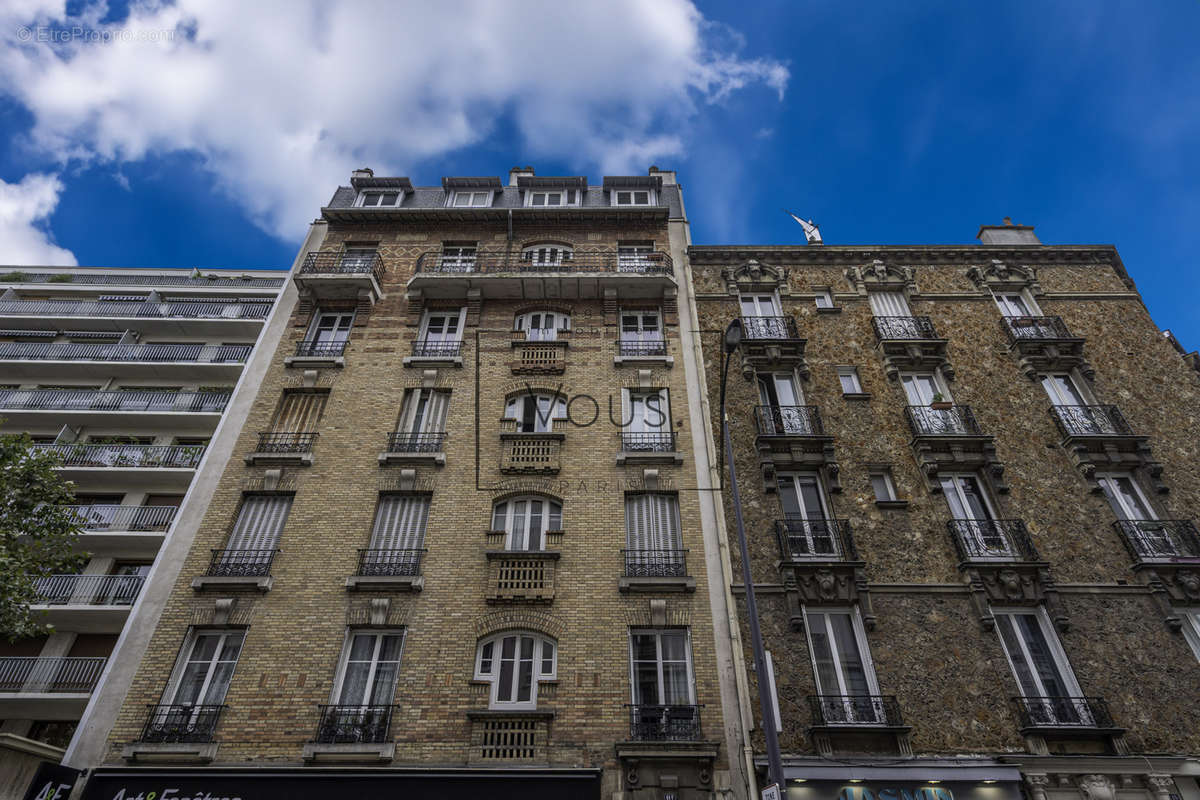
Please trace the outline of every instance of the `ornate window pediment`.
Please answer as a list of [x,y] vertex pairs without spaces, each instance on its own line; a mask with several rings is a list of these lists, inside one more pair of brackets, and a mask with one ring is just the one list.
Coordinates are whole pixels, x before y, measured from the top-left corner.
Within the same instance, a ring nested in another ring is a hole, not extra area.
[[730,294],[737,295],[748,292],[778,291],[782,294],[788,294],[789,269],[763,264],[751,258],[741,266],[722,270],[722,277],[726,283],[727,290]]
[[1037,273],[1035,268],[1028,266],[1009,265],[998,259],[993,259],[990,264],[982,266],[978,265],[968,268],[966,275],[979,289],[991,292],[1029,290],[1032,295],[1042,295],[1042,290],[1037,281]]
[[868,264],[852,266],[846,269],[845,276],[859,295],[866,295],[868,291],[904,291],[909,294],[915,294],[917,290],[915,279],[915,268],[908,266],[898,266],[887,264],[877,258]]

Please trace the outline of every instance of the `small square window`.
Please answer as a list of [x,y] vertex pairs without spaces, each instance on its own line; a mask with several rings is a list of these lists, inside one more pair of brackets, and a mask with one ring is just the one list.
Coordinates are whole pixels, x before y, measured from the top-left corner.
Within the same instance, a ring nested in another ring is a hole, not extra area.
[[834,308],[831,292],[827,290],[816,293],[815,302],[817,308]]
[[639,206],[650,205],[652,201],[650,190],[620,190],[613,192],[614,205],[621,206]]
[[454,192],[451,205],[454,207],[490,207],[492,200],[492,191],[460,191]]
[[401,193],[396,191],[364,191],[360,197],[360,205],[363,207],[389,207],[398,205]]
[[839,379],[843,394],[862,394],[863,391],[858,372],[856,367],[850,366],[837,367]]
[[883,469],[870,471],[870,480],[875,496],[876,502],[889,502],[897,500],[893,481],[889,470]]

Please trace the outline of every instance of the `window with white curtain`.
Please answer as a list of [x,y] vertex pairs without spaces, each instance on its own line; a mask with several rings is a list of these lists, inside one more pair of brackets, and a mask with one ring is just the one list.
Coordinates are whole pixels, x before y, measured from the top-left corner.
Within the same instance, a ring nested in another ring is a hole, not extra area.
[[562,395],[535,392],[518,395],[509,399],[506,404],[504,418],[517,420],[517,433],[549,433],[553,431],[553,421],[557,419],[567,419],[566,400]]
[[561,504],[543,497],[534,496],[512,498],[496,503],[493,509],[492,530],[506,532],[506,549],[513,551],[539,551],[544,549],[545,535],[548,531],[561,531],[563,522]]
[[392,704],[399,671],[405,631],[360,631],[350,630],[344,648],[333,698],[334,705],[344,706],[376,706]]
[[557,647],[554,641],[540,634],[529,632],[506,632],[481,640],[477,648],[475,679],[489,682],[491,686],[489,707],[500,709],[536,709],[539,680],[555,680]]

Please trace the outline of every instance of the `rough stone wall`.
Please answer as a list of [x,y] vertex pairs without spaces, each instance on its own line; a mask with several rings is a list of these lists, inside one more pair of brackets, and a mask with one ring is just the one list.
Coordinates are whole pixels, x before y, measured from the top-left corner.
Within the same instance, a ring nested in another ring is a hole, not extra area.
[[[870,305],[843,273],[848,266],[882,258],[886,264],[914,266],[916,291],[909,301],[913,315],[930,315],[939,336],[949,339],[948,356],[956,375],[950,386],[955,403],[970,405],[984,432],[993,436],[1010,492],[996,497],[998,517],[1023,519],[1042,558],[1049,563],[1071,629],[1059,636],[1085,695],[1105,697],[1134,752],[1195,752],[1198,745],[1194,698],[1200,695],[1200,666],[1181,635],[1168,630],[1112,524],[1115,518],[1103,496],[1093,493],[1062,447],[1042,386],[1022,375],[991,297],[968,278],[967,268],[984,262],[967,248],[943,248],[927,260],[895,262],[877,251],[854,254],[853,248],[808,248],[812,255],[755,255],[762,264],[791,269],[781,293],[784,313],[796,317],[811,377],[801,383],[806,403],[817,406],[834,444],[843,492],[829,496],[834,517],[848,519],[865,569],[877,627],[866,632],[882,693],[896,695],[916,753],[1019,752],[1025,749],[1010,698],[1019,692],[995,631],[984,631],[971,601],[946,522],[951,516],[943,496],[930,492],[913,455],[902,387],[887,379],[871,325]],[[1200,444],[1195,435],[1200,405],[1200,382],[1160,333],[1137,296],[1103,252],[1094,258],[1030,255],[1037,268],[1038,302],[1044,315],[1060,315],[1074,335],[1086,338],[1083,354],[1097,372],[1092,387],[1099,403],[1116,403],[1137,434],[1146,435],[1170,494],[1150,496],[1161,518],[1200,517]],[[783,515],[777,494],[764,492],[750,407],[759,404],[755,382],[743,378],[736,362],[730,372],[727,402],[766,646],[774,655],[784,726],[781,744],[784,753],[812,753],[815,747],[804,731],[811,722],[805,696],[816,692],[805,634],[790,630],[773,521]],[[716,440],[722,330],[740,310],[721,273],[746,263],[693,247],[692,266]],[[904,509],[878,508],[868,478],[869,466],[889,465]],[[838,365],[857,366],[867,399],[843,398],[836,373]],[[816,311],[813,293],[828,287],[840,311]],[[733,575],[740,595],[741,565],[733,545]],[[734,538],[732,507],[726,492],[726,519]],[[1024,255],[1014,254],[1009,264],[1025,264]]]

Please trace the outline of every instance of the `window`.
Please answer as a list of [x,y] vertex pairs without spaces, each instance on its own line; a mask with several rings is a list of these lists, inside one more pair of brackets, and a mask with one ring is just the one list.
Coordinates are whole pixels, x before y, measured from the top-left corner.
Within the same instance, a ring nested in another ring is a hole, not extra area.
[[869,474],[870,482],[874,493],[876,502],[893,502],[897,500],[894,483],[889,469],[874,469]]
[[655,204],[655,193],[651,190],[631,189],[629,190],[614,190],[611,193],[613,206],[642,206]]
[[331,347],[347,341],[355,316],[353,312],[324,312],[318,309],[314,317],[307,336],[306,341],[316,345],[322,344]]
[[653,630],[632,629],[630,633],[632,700],[636,706],[692,706],[695,702],[689,634],[688,629]]
[[369,554],[376,557],[370,563],[394,563],[402,552],[412,556],[423,547],[430,500],[428,495],[381,494],[377,506],[370,542]]
[[663,335],[659,311],[654,311],[625,311],[620,314],[621,328],[620,334],[622,344],[635,345],[639,344],[654,345],[663,342]]
[[1156,519],[1153,510],[1130,473],[1097,474],[1096,479],[1117,518],[1121,520],[1143,521]]
[[903,292],[889,291],[873,291],[868,293],[869,302],[874,316],[879,317],[911,317],[912,315]]
[[443,272],[466,273],[476,271],[477,255],[477,248],[475,243],[444,243],[438,269]]
[[1188,642],[1197,658],[1200,659],[1200,608],[1183,608],[1177,610],[1183,620],[1182,630],[1185,638]]
[[553,395],[546,393],[525,393],[509,399],[506,405],[504,418],[517,420],[516,428],[518,433],[549,433],[553,431],[553,421],[557,419],[567,419],[566,400],[562,395]]
[[953,529],[967,555],[974,559],[1001,558],[1011,558],[1017,554],[1002,525],[998,524],[994,504],[979,477],[973,474],[944,474],[939,477],[939,482],[951,514]]
[[936,373],[900,373],[901,384],[905,392],[906,398],[910,406],[926,406],[938,399],[950,401],[950,391]]
[[418,341],[428,344],[455,344],[461,341],[465,311],[465,307],[445,310],[430,310],[425,313],[418,334]]
[[858,609],[821,609],[805,609],[806,630],[822,715],[826,723],[869,724],[886,721],[882,706],[878,699],[878,688]]
[[830,519],[829,507],[819,475],[814,472],[782,473],[777,476],[777,487],[784,518],[783,525],[787,535],[789,552],[795,557],[829,556],[836,557],[841,555],[841,544],[836,529],[836,522]]
[[989,521],[995,519],[992,504],[977,476],[969,474],[961,475],[942,475],[939,479],[943,494],[949,505],[953,519],[958,520],[976,520]]
[[477,648],[475,679],[492,683],[489,707],[507,709],[531,709],[536,708],[539,681],[556,679],[556,643],[550,639],[534,633],[506,633],[482,640]]
[[774,294],[744,294],[739,297],[742,316],[747,318],[762,317],[776,317],[781,316],[780,305]]
[[757,381],[761,405],[773,407],[791,407],[803,405],[803,395],[793,372],[777,372],[757,375]]
[[230,558],[238,558],[237,553],[262,553],[273,552],[277,545],[279,538],[288,516],[293,499],[292,495],[255,495],[251,494],[244,497],[228,542],[226,552],[236,551]]
[[342,656],[335,690],[333,694],[333,704],[341,706],[370,706],[391,705],[397,681],[404,635],[403,631],[356,632],[351,631],[348,635]]
[[361,207],[391,207],[398,206],[402,199],[403,195],[402,191],[384,190],[366,190],[359,193],[357,205]]
[[538,311],[518,315],[515,319],[514,330],[524,331],[526,341],[553,341],[557,339],[558,332],[569,330],[571,326],[570,315],[561,312],[545,311]]
[[1168,558],[1181,555],[1187,545],[1177,539],[1176,528],[1171,524],[1157,521],[1157,515],[1131,473],[1096,474],[1096,479],[1118,520],[1118,526],[1140,559]]
[[654,254],[654,246],[652,242],[632,243],[619,243],[617,250],[618,260],[618,272],[633,273],[645,273],[661,266],[661,263]]
[[[181,655],[163,698],[165,704],[189,706],[214,706],[223,704],[243,643],[245,633],[241,630],[202,630],[192,629],[181,651]],[[202,713],[197,709],[192,713]]]
[[525,190],[525,206],[532,207],[571,206],[578,205],[580,194],[578,189],[567,189],[550,191],[538,190]]
[[669,434],[671,430],[668,390],[664,389],[640,390],[628,389],[623,391],[625,423],[623,432],[626,436],[644,434],[648,436]]
[[573,258],[573,249],[569,246],[558,244],[541,244],[525,247],[522,251],[522,261],[531,266],[542,267],[560,266],[565,262],[570,262]]
[[1004,649],[1031,719],[1036,724],[1086,725],[1091,723],[1090,713],[1085,703],[1075,702],[1082,694],[1057,637],[1050,625],[1045,609],[1040,608],[1032,609],[994,610],[996,625]]
[[530,496],[509,499],[496,504],[493,511],[492,531],[503,531],[507,534],[505,548],[511,551],[538,551],[543,550],[546,532],[562,530],[562,509],[560,503],[541,497]]
[[863,391],[857,368],[853,366],[841,366],[836,369],[843,394],[848,395],[862,394]]
[[625,501],[625,519],[627,538],[626,542],[628,550],[643,553],[679,552],[682,548],[677,496],[669,494],[646,493],[627,495]]
[[1085,395],[1070,373],[1054,373],[1041,376],[1042,385],[1053,406],[1071,406],[1076,407],[1090,405]]
[[834,307],[833,302],[832,295],[829,290],[820,290],[815,297],[815,304],[817,308],[829,309]]
[[489,190],[479,191],[471,191],[455,190],[448,199],[447,205],[460,208],[465,207],[491,207],[493,199],[493,192]]
[[310,433],[316,430],[328,396],[328,392],[298,391],[285,391],[280,402],[272,423],[271,432],[279,434],[296,433]]
[[1031,297],[1023,291],[1015,292],[994,292],[993,297],[1003,316],[1008,317],[1023,317],[1040,316],[1040,311]]
[[[408,389],[405,393],[397,428],[397,435],[408,435],[410,445],[433,443],[429,437],[445,433],[446,417],[450,395],[449,391],[429,389]],[[440,440],[435,443],[440,445]]]
[[373,246],[357,246],[347,245],[343,251],[341,265],[343,270],[348,270],[366,271],[372,268],[378,257],[377,249]]

